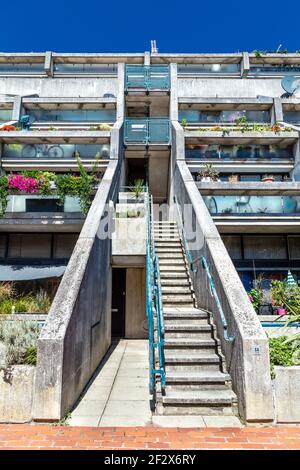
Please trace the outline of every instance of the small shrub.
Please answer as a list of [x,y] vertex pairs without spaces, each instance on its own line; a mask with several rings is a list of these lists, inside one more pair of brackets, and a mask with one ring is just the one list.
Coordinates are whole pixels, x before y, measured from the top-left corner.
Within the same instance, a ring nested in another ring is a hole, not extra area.
[[13,298],[16,294],[16,291],[13,283],[9,282],[3,282],[1,283],[0,284],[0,302],[4,300]]
[[7,369],[9,366],[29,363],[25,361],[34,361],[34,353],[33,348],[36,348],[38,338],[40,331],[38,324],[34,322],[26,321],[2,321],[0,323],[0,342],[1,346],[0,351],[0,369]]
[[286,367],[296,365],[300,365],[295,362],[296,353],[295,355],[296,349],[300,347],[296,342],[290,341],[288,337],[284,336],[280,336],[282,337],[270,338],[269,339],[270,362],[271,370],[271,375],[273,379],[275,375],[274,372],[274,366],[282,366]]

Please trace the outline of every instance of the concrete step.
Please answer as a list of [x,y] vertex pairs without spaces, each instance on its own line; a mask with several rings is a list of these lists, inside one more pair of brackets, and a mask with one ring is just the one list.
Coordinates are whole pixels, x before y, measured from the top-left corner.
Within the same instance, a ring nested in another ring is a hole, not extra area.
[[200,364],[220,364],[220,357],[213,351],[207,352],[199,350],[195,351],[186,351],[182,350],[177,353],[170,349],[165,351],[165,363],[168,364],[195,364],[193,365]]
[[166,245],[172,244],[173,242],[177,244],[180,243],[180,239],[179,235],[174,236],[165,236],[159,235],[161,236],[154,236],[155,245],[159,244],[157,243],[162,243]]
[[208,313],[202,310],[194,308],[188,309],[183,309],[175,308],[171,309],[167,308],[164,308],[164,317],[165,319],[174,320],[189,320],[208,319]]
[[160,269],[161,273],[168,273],[168,277],[176,277],[176,273],[179,272],[184,273],[185,275],[186,278],[187,276],[187,274],[185,265],[181,264],[183,265],[177,264],[179,265],[175,265],[161,264],[160,262]]
[[167,374],[166,379],[166,384],[178,384],[182,383],[189,384],[197,384],[214,383],[212,384],[220,383],[224,384],[226,382],[230,382],[231,380],[229,373],[224,373],[220,371],[203,371],[201,372],[171,372]]
[[166,394],[163,399],[164,414],[173,414],[196,415],[206,414],[223,415],[236,415],[236,395],[230,390],[210,389],[212,390],[181,390],[177,391],[166,388]]
[[165,259],[166,258],[159,259],[159,262],[160,266],[165,266],[182,265],[185,269],[185,264],[183,259],[181,255],[181,257],[177,259],[173,259],[169,256]]
[[185,350],[187,354],[192,350],[196,352],[199,349],[203,350],[206,349],[216,349],[217,344],[217,340],[210,337],[203,339],[187,337],[183,337],[171,338],[167,335],[165,337],[165,352],[168,348],[170,350],[172,349],[174,353],[176,348],[180,352]]
[[170,255],[177,254],[175,255],[180,254],[182,257],[183,255],[181,246],[175,247],[157,247],[156,245],[155,249],[156,253],[160,256],[162,256],[165,254],[172,254]]
[[162,286],[162,291],[163,295],[167,295],[184,294],[191,296],[191,290],[189,285],[181,286],[165,286],[163,283]]
[[180,279],[162,279],[161,281],[161,285],[165,287],[181,287],[185,286],[190,287],[190,283],[187,277],[186,278]]
[[164,260],[168,260],[173,261],[171,260],[176,260],[180,259],[182,263],[184,263],[184,259],[183,255],[181,251],[176,252],[172,252],[168,251],[163,253],[158,251],[156,251],[158,255],[159,259],[159,261]]
[[212,331],[212,326],[208,324],[202,324],[192,323],[189,321],[180,321],[176,323],[172,321],[170,322],[166,324],[166,332],[176,332],[180,333],[180,332],[189,334],[191,331],[191,333],[196,332],[206,332],[211,333]]
[[169,270],[171,269],[167,266],[163,266],[164,269],[161,269],[161,278],[164,279],[188,279],[187,273],[185,268],[184,266],[180,267],[181,266],[175,268],[175,270]]
[[186,293],[181,293],[175,294],[177,293],[167,294],[163,292],[162,297],[164,302],[174,304],[179,304],[187,302],[193,302],[193,300],[192,296],[190,292]]

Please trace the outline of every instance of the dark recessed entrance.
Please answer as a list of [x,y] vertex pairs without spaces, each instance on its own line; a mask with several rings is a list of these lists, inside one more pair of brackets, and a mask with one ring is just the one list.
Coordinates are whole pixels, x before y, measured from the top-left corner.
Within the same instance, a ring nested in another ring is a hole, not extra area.
[[112,337],[116,338],[116,337],[120,338],[125,337],[125,304],[126,282],[126,268],[113,268],[112,273],[112,318],[111,333]]

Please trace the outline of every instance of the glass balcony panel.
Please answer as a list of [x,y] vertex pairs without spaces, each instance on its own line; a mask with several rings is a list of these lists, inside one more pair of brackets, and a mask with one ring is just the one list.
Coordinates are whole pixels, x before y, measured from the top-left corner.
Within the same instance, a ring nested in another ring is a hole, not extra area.
[[286,74],[296,74],[296,75],[300,74],[300,65],[296,64],[295,65],[291,64],[290,65],[270,64],[258,64],[256,65],[252,65],[250,69],[250,73],[264,74],[269,73],[285,75]]
[[165,90],[170,88],[170,81],[169,66],[160,66],[126,65],[125,76],[125,86],[126,90],[133,88],[140,88],[149,90],[160,89]]
[[300,196],[252,196],[248,195],[238,196],[224,196],[216,195],[214,196],[204,196],[205,204],[212,215],[249,215],[253,214],[258,215],[300,215]]
[[284,111],[283,113],[284,121],[291,124],[300,125],[300,111]]
[[[8,203],[6,213],[10,213],[41,212],[81,212],[80,206],[78,198],[70,196],[66,196],[65,201],[63,206],[58,205],[59,199],[55,195],[51,196],[46,196],[42,197],[39,195],[29,194],[27,195],[10,195],[8,198]],[[35,200],[38,204],[34,204]]]
[[[115,122],[116,118],[116,110],[48,110],[30,109],[26,111],[35,121],[44,122],[76,122],[82,122],[86,121],[91,122]],[[1,118],[1,111],[0,113],[0,120]]]
[[210,64],[178,64],[178,75],[187,75],[210,74],[235,74],[239,73],[240,69],[240,63],[228,64]]
[[230,123],[234,124],[235,119],[245,116],[249,122],[258,123],[270,123],[270,115],[269,111],[263,111],[259,110],[255,111],[247,111],[225,110],[210,111],[194,110],[179,110],[179,119],[180,123],[184,118],[190,123]]
[[4,123],[10,121],[11,121],[12,115],[12,109],[0,109],[0,123]]
[[95,63],[87,64],[79,64],[73,63],[75,64],[60,63],[54,62],[54,72],[64,74],[92,74],[117,75],[117,65],[113,64],[99,64]]
[[293,146],[281,147],[274,145],[262,145],[260,146],[256,145],[242,146],[238,145],[234,146],[226,145],[218,145],[210,144],[208,145],[187,145],[185,151],[186,159],[196,159],[200,160],[219,159],[231,160],[250,159],[256,160],[260,159],[264,160],[265,159],[275,160],[280,159],[293,159]]
[[109,157],[110,146],[106,144],[101,145],[91,144],[66,144],[62,145],[58,144],[5,144],[3,148],[3,158],[41,159],[71,159],[75,157],[75,153],[79,152],[81,159],[94,159],[98,153],[104,159],[110,158]]
[[44,63],[33,63],[26,62],[22,63],[0,63],[0,74],[4,74],[7,73],[11,74],[18,73],[22,74],[23,73],[25,74],[30,73],[28,74],[35,73],[44,73]]
[[143,119],[135,118],[131,119],[127,118],[124,125],[124,143],[141,143],[148,144],[163,143],[169,143],[170,139],[170,123],[169,119],[163,118],[155,118]]

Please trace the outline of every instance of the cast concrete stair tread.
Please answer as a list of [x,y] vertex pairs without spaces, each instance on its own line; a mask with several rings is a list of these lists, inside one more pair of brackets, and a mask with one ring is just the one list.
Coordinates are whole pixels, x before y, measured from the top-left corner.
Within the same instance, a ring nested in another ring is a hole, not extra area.
[[163,396],[163,403],[170,404],[203,404],[207,405],[214,404],[226,404],[230,405],[237,401],[236,396],[233,391],[229,389],[225,390],[213,389],[215,390],[182,390],[178,391],[174,390],[166,390],[166,396]]
[[160,277],[177,278],[178,277],[187,279],[187,275],[185,266],[179,266],[181,265],[175,266],[169,265],[171,266],[166,265],[162,265],[161,267],[160,265],[160,269],[162,276]]
[[182,256],[183,256],[182,252],[182,248],[180,246],[176,247],[162,247],[158,246],[160,247],[156,247],[156,253],[160,256],[162,256],[166,254],[171,254],[172,256],[175,254],[179,254]]
[[165,331],[168,332],[211,332],[212,330],[212,326],[208,324],[197,324],[185,322],[180,321],[182,322],[178,323],[167,323],[165,326]]
[[171,260],[171,261],[180,259],[181,262],[184,262],[184,259],[181,251],[175,252],[166,251],[165,253],[162,253],[157,250],[156,251],[158,255],[160,261],[161,260],[167,259]]
[[172,309],[164,308],[164,318],[167,319],[186,319],[184,320],[191,319],[207,319],[208,317],[208,313],[202,310],[192,309],[178,309],[174,308]]
[[208,352],[199,350],[195,352],[196,351],[191,351],[187,350],[179,351],[174,352],[172,349],[167,349],[165,352],[165,361],[167,364],[186,363],[215,363],[220,364],[220,357],[214,352]]
[[202,371],[204,372],[198,371],[192,372],[186,371],[188,372],[182,371],[177,372],[175,371],[169,371],[166,376],[166,382],[169,383],[198,383],[196,382],[203,383],[223,383],[231,381],[231,378],[229,374],[218,371]]
[[202,347],[208,347],[215,348],[217,344],[220,344],[218,340],[212,338],[206,339],[183,338],[165,338],[165,346],[168,347],[176,347],[174,348],[180,347],[184,348],[197,347],[201,348]]
[[177,287],[186,286],[190,286],[189,280],[186,278],[184,279],[161,279],[161,283],[162,287],[172,287],[170,286]]
[[163,295],[166,294],[174,295],[175,294],[187,294],[191,295],[191,291],[189,285],[183,286],[168,286],[162,285],[162,291]]
[[185,269],[184,259],[182,257],[179,259],[172,259],[169,255],[167,259],[159,259],[159,262],[160,266],[172,266],[177,265],[181,266]]

